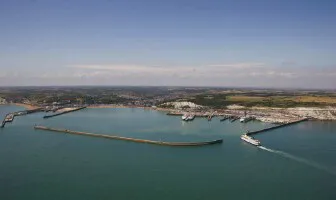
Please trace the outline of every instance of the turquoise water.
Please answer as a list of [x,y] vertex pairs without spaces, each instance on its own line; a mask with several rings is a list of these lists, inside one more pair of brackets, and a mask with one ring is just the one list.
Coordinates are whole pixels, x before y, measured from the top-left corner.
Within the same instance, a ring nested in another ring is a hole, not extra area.
[[[161,112],[139,109],[86,109],[49,119],[42,119],[43,113],[17,117],[13,123],[0,130],[0,199],[147,199],[250,199],[336,199],[336,122],[306,122],[255,136],[262,142],[266,149],[260,149],[241,141],[239,136],[245,129],[254,130],[271,125],[258,122],[251,122],[245,125],[238,122],[219,122],[218,117],[209,122],[203,118],[197,118],[191,123],[183,123],[179,117],[168,116]],[[147,139],[169,141],[202,141],[222,138],[224,142],[220,145],[191,148],[171,147],[159,146],[56,133],[32,129],[35,124],[91,132]],[[8,106],[0,106],[0,116],[3,117],[7,112],[20,110],[23,108]]]

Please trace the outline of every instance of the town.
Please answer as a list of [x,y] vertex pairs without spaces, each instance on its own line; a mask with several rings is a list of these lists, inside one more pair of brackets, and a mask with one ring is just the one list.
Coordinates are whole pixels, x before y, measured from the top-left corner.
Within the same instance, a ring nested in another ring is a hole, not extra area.
[[336,120],[336,91],[316,91],[287,89],[230,88],[198,87],[115,87],[89,86],[74,87],[16,87],[0,88],[0,104],[14,104],[23,106],[30,109],[41,109],[46,112],[67,112],[81,107],[98,108],[137,107],[155,109],[175,115],[182,115],[186,113],[192,113],[197,116],[223,116],[227,115],[242,116],[249,116],[260,121],[280,123],[285,123],[294,121],[301,117],[308,117],[323,120]]

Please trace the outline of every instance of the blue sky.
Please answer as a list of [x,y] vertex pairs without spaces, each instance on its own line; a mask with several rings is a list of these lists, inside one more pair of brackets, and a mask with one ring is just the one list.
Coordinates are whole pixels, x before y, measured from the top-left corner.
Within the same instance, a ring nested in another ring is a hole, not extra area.
[[320,0],[298,0],[294,1],[284,0],[231,0],[179,0],[161,1],[157,0],[127,1],[102,0],[98,1],[74,0],[31,0],[27,1],[4,0],[0,2],[0,86],[11,85],[176,85],[221,86],[292,87],[323,88],[336,88],[336,2]]

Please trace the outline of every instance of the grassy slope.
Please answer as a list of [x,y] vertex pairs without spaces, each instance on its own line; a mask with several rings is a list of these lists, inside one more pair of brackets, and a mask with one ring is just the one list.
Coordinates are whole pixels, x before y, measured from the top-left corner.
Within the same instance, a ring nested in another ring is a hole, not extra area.
[[232,104],[236,104],[245,106],[250,107],[255,106],[278,107],[286,108],[289,107],[294,107],[305,106],[310,107],[336,106],[336,96],[315,96],[311,95],[303,96],[302,95],[298,96],[258,96],[240,95],[242,94],[237,95],[225,94],[227,95],[221,94],[215,94],[211,95],[199,95],[194,98],[192,98],[189,100],[197,104],[218,108],[222,108],[228,105]]

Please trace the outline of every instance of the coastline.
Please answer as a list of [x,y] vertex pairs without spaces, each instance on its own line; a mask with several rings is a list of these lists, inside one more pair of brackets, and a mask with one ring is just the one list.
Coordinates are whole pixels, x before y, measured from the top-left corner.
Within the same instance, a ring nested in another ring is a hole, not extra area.
[[[207,110],[184,110],[173,108],[169,108],[149,107],[133,106],[115,105],[113,104],[109,105],[105,104],[107,105],[96,105],[86,107],[88,108],[139,108],[143,109],[154,110],[165,113],[168,115],[176,115],[174,116],[182,115],[186,113],[192,113],[197,117],[203,117],[205,118],[211,115],[211,116],[215,117],[219,117],[227,115],[237,116],[241,116],[245,115],[243,110],[235,109],[226,109],[212,110],[212,111],[205,109]],[[261,112],[250,112],[249,115],[255,117],[256,120],[269,123],[288,123],[299,119],[302,118],[298,116],[288,115],[282,116],[276,113],[272,112],[270,113],[266,111],[268,110],[264,110]]]
[[154,109],[150,107],[134,106],[126,106],[122,105],[110,104],[103,104],[101,105],[91,105],[86,107],[89,108],[139,108],[150,109]]
[[111,104],[110,105],[106,104],[107,105],[92,105],[87,108],[139,108],[159,111],[164,112],[168,114],[175,115],[182,115],[186,113],[192,113],[198,117],[219,116],[229,115],[238,116],[244,116],[246,111],[249,116],[253,117],[257,120],[264,122],[273,123],[288,123],[303,118],[309,118],[322,121],[327,120],[336,120],[336,108],[334,107],[323,108],[309,107],[283,108],[269,107],[263,107],[241,108],[237,108],[233,107],[228,109],[213,109],[215,110],[205,108],[200,110],[198,109],[188,109],[168,108],[152,107],[130,106]]
[[[232,116],[243,116],[246,114],[251,117],[259,121],[271,123],[288,123],[297,120],[301,118],[309,118],[321,121],[328,120],[336,121],[336,108],[334,107],[321,108],[307,107],[287,108],[263,107],[241,108],[231,107],[227,109],[212,109],[208,108],[198,109],[189,109],[167,108],[154,107],[134,106],[123,105],[113,104],[98,104],[89,106],[86,108],[136,108],[143,109],[160,111],[165,113],[169,115],[182,115],[186,113],[193,113],[197,117],[207,117],[209,116],[218,117],[227,115]],[[28,104],[20,103],[12,103],[3,105],[14,105],[23,107],[28,110],[39,108],[40,107]],[[74,108],[63,108],[62,111],[67,111]]]

